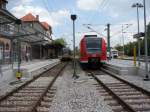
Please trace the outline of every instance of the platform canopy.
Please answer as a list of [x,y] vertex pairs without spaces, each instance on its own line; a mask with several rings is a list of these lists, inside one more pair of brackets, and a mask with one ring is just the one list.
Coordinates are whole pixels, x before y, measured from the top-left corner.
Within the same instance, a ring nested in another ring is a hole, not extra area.
[[0,36],[4,38],[10,39],[11,40],[18,39],[23,42],[28,42],[32,44],[46,44],[51,42],[51,41],[50,37],[34,28],[30,26],[26,26],[22,25],[24,23],[18,24],[18,19],[9,12],[7,10],[1,9],[0,10]]

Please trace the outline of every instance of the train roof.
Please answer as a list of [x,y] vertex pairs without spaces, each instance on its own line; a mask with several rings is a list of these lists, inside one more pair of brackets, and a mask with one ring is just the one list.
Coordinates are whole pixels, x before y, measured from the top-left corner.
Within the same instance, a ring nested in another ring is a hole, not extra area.
[[96,35],[86,35],[83,37],[99,37]]
[[84,35],[82,39],[81,38],[80,42],[86,39],[87,38],[102,38],[103,40],[103,38],[96,35],[89,34],[85,34],[87,35]]
[[80,40],[87,38],[102,38],[96,35],[84,35],[82,39]]

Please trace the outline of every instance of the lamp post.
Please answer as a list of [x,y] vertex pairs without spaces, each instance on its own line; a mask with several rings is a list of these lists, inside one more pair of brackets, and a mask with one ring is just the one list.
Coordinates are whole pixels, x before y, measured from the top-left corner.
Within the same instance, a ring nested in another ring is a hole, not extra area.
[[144,28],[145,34],[144,38],[145,44],[145,68],[146,72],[144,80],[147,81],[149,80],[148,69],[148,52],[147,39],[147,32],[146,19],[146,5],[145,0],[143,0],[144,12]]
[[[142,8],[144,6],[140,3],[136,3],[132,5],[133,8],[137,8],[137,21],[138,31],[138,35],[140,31],[139,20],[139,8]],[[138,42],[138,66],[140,66],[140,47],[141,49],[140,44],[140,38],[137,38]]]
[[71,15],[71,19],[73,22],[73,55],[74,59],[73,60],[73,66],[74,70],[73,74],[73,78],[78,78],[78,76],[76,74],[76,68],[75,55],[75,20],[77,19],[77,15],[73,14]]

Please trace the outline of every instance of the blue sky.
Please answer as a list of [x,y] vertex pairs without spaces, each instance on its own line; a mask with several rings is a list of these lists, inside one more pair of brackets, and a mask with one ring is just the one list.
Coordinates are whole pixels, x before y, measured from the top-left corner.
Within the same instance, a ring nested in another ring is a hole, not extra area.
[[[104,35],[106,35],[107,32],[103,30],[106,28],[106,24],[109,23],[111,24],[111,45],[114,46],[117,44],[122,44],[122,40],[121,29],[122,28],[121,24],[132,24],[129,28],[124,31],[126,32],[130,32],[123,35],[125,39],[125,43],[132,41],[135,41],[132,37],[133,34],[136,33],[137,29],[136,14],[136,9],[132,8],[131,7],[132,4],[138,2],[142,3],[143,0],[18,0],[8,0],[9,2],[7,7],[9,11],[13,13],[15,16],[19,18],[30,12],[34,15],[39,15],[40,17],[40,21],[46,21],[52,26],[53,30],[54,38],[64,37],[70,46],[72,46],[72,22],[70,19],[70,14],[77,14],[78,17],[76,21],[76,44],[78,45],[80,40],[85,32],[88,33],[95,33],[93,32],[92,32],[88,29],[82,24],[91,24],[91,28]],[[147,23],[150,22],[150,0],[146,0],[147,8]],[[140,28],[142,32],[143,30],[143,9],[140,9]],[[123,25],[124,29],[127,26]]]

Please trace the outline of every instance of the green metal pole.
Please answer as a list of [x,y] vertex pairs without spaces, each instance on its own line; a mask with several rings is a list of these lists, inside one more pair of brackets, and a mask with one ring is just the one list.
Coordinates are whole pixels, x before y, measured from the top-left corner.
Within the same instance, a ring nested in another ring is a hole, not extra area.
[[110,42],[110,24],[107,24],[107,52],[109,52],[109,61],[111,59],[111,55]]
[[145,45],[145,72],[146,72],[144,80],[147,81],[149,81],[150,80],[149,77],[148,64],[148,47],[147,36],[148,38],[147,32],[147,28],[146,23],[147,25],[146,16],[146,2],[147,1],[143,0],[144,10],[144,27],[145,35],[144,39]]
[[[21,45],[19,37],[17,39],[17,44],[18,56],[18,74],[20,72],[20,68],[21,60]],[[19,24],[18,26],[18,35],[19,33]]]
[[75,55],[75,21],[73,21],[73,50],[74,62],[73,60],[74,70],[73,77],[76,77],[76,66],[75,62],[76,64]]
[[[17,77],[19,81],[22,76],[20,68],[21,62],[21,43],[19,37],[17,39],[17,44],[18,58],[18,70],[16,74],[16,79]],[[17,25],[18,29],[18,33],[19,35],[19,31],[20,25]]]
[[134,58],[134,65],[136,68],[136,47],[135,45],[133,50]]

